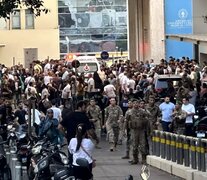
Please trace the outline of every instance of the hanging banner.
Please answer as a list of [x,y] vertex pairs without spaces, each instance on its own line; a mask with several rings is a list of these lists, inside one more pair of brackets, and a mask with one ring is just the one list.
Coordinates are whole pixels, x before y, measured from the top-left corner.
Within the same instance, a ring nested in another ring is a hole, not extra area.
[[[192,0],[165,0],[165,33],[168,34],[192,34],[193,32],[193,14],[192,16],[193,9],[192,4]],[[168,40],[170,39],[166,40],[166,59],[167,59],[171,56],[178,58],[185,56],[186,57],[192,58],[193,56],[193,43],[174,41],[176,40]]]

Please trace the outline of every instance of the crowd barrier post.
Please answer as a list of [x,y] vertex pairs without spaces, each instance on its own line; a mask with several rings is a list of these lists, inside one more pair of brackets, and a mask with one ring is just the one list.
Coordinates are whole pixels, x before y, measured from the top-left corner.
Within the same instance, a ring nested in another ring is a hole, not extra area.
[[206,159],[205,154],[206,156],[205,152],[205,148],[207,147],[207,140],[205,139],[201,139],[201,170],[202,172],[206,172]]
[[191,158],[191,165],[192,169],[196,169],[197,168],[196,157],[196,145],[195,147],[196,144],[194,139],[192,139],[194,138],[190,139],[190,143],[191,147],[190,146]]
[[159,131],[155,131],[156,136],[155,134],[156,149],[156,156],[159,157],[160,157],[160,132]]
[[183,138],[183,142],[184,156],[184,166],[189,167],[190,165],[190,161],[189,146],[189,141],[187,137],[186,136],[182,136]]
[[171,153],[172,159],[171,157],[172,161],[172,162],[176,162],[176,137],[177,135],[176,134],[172,134],[171,139],[171,144],[170,142],[171,149]]
[[156,144],[155,139],[156,135],[155,137],[155,131],[153,131],[152,142],[152,155],[156,155]]
[[167,160],[171,160],[171,149],[170,145],[171,137],[171,133],[166,132],[165,135],[166,133],[166,158]]
[[178,149],[179,147],[180,157],[180,164],[183,165],[184,157],[184,151],[183,140],[182,135],[179,135],[179,145]]
[[166,139],[165,132],[162,132],[161,130],[160,135],[160,150],[161,158],[164,159],[165,159],[166,155],[165,157],[165,147]]
[[180,156],[179,145],[180,141],[179,136],[176,136],[176,153],[177,161],[176,159],[177,164],[180,164]]
[[17,161],[15,165],[15,175],[14,179],[17,180],[22,180],[22,178],[21,173],[22,175],[21,170],[21,163]]
[[197,157],[198,164],[197,165],[198,170],[201,171],[201,140],[200,137],[197,141],[196,149]]

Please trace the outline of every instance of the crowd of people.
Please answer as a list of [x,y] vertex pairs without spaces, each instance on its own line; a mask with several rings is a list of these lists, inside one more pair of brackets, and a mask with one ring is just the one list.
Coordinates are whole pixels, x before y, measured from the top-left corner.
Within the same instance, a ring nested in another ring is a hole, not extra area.
[[[126,139],[126,154],[122,159],[130,159],[130,151],[132,147],[132,159],[131,164],[137,164],[139,161],[139,152],[142,158],[141,162],[146,164],[146,157],[150,151],[152,131],[157,129],[165,131],[193,136],[193,116],[196,112],[196,106],[205,106],[207,102],[207,84],[204,82],[207,77],[207,63],[201,65],[195,60],[190,60],[187,58],[176,59],[170,56],[169,62],[163,59],[156,65],[153,60],[142,62],[138,61],[134,62],[118,60],[113,63],[109,68],[104,61],[100,62],[101,68],[100,72],[81,74],[75,72],[71,64],[64,60],[56,60],[34,61],[29,68],[24,68],[23,65],[16,65],[12,67],[7,67],[1,63],[0,68],[0,78],[1,82],[0,95],[0,120],[1,124],[6,124],[13,121],[19,124],[27,124],[28,114],[36,113],[31,120],[37,136],[49,136],[52,142],[62,144],[65,136],[69,145],[69,152],[77,156],[82,155],[89,156],[82,150],[85,149],[91,154],[93,148],[101,148],[99,142],[104,132],[110,145],[110,151],[116,151],[117,145],[122,144],[124,139]],[[160,75],[170,75],[173,74],[180,76],[180,81],[175,82],[168,79],[166,88],[156,89],[155,82],[156,78]],[[28,112],[31,108],[31,98],[35,98],[35,111]],[[93,138],[94,147],[91,141],[86,140],[87,137]],[[88,157],[89,162],[92,163],[92,159]],[[72,164],[77,165],[74,160]],[[73,140],[77,136],[77,141]],[[80,151],[82,153],[74,153]]]

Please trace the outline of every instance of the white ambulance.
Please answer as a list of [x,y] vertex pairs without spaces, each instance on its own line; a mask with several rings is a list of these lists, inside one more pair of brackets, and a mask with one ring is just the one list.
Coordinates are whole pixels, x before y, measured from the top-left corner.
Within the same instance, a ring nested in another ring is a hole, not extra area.
[[77,69],[78,73],[82,73],[87,74],[91,73],[93,74],[95,72],[99,72],[100,70],[100,66],[99,62],[95,56],[78,56],[77,58],[76,56],[76,61],[77,59],[80,63],[80,65]]

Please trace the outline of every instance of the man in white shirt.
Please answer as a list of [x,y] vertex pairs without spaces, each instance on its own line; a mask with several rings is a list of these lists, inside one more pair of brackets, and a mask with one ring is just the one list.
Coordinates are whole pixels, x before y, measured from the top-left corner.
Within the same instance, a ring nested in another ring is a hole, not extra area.
[[52,77],[48,75],[50,74],[46,73],[45,72],[44,80],[44,84],[47,85],[50,83],[51,83]]
[[35,78],[30,75],[32,74],[28,73],[28,77],[26,78],[24,82],[26,86],[28,86],[30,82],[35,83]]
[[115,98],[116,96],[116,92],[115,94],[116,88],[115,89],[114,85],[111,84],[110,85],[108,81],[105,82],[106,86],[104,88],[104,92],[107,97],[107,98],[111,99],[109,98]]
[[129,80],[127,76],[127,72],[124,72],[124,74],[120,80],[121,89],[124,94],[127,94],[129,91]]
[[57,107],[56,106],[56,100],[54,99],[50,102],[52,103],[52,107],[50,109],[54,110],[53,111],[53,118],[58,119],[59,123],[62,119],[61,109]]
[[69,83],[69,81],[66,86],[63,88],[61,97],[64,105],[66,102],[66,101],[70,101],[72,97],[71,96],[71,87]]
[[93,75],[91,74],[88,75],[89,78],[87,82],[88,88],[87,86],[87,90],[89,98],[91,98],[93,95],[95,91],[95,82],[93,78]]
[[47,64],[45,64],[44,68],[44,72],[49,72],[47,71],[51,70],[51,65],[49,61],[47,59]]
[[194,105],[189,103],[189,98],[188,97],[184,98],[183,98],[182,102],[183,100],[182,108],[181,106],[182,111],[186,112],[187,115],[185,123],[185,135],[188,136],[193,136],[193,130],[192,132],[193,124],[193,116],[195,113],[195,109]]
[[68,70],[64,67],[63,66],[63,70],[61,71],[63,71],[62,80],[65,81],[67,80],[67,77],[69,74]]
[[37,93],[37,91],[35,87],[34,86],[33,82],[30,82],[27,87],[25,91],[25,92],[27,99],[30,99],[32,97],[36,97]]
[[132,76],[130,76],[128,82],[129,86],[129,90],[133,92],[134,94],[135,88],[136,83]]

